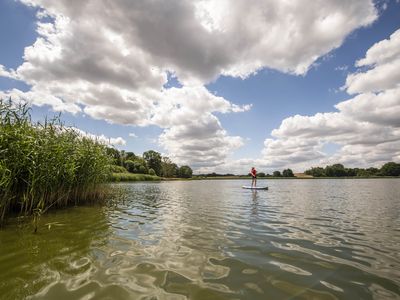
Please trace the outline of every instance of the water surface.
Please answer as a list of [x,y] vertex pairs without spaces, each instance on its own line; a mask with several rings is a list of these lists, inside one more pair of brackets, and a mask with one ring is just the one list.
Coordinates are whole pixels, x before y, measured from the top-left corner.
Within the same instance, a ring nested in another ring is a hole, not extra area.
[[325,180],[281,180],[259,181],[259,185],[268,184],[270,190],[253,192],[239,188],[247,181],[232,180],[163,182],[159,183],[127,183],[119,186],[127,191],[125,199],[113,207],[77,207],[50,213],[42,218],[38,234],[32,234],[32,227],[11,225],[0,231],[0,299],[254,299],[400,299],[400,180],[394,179]]

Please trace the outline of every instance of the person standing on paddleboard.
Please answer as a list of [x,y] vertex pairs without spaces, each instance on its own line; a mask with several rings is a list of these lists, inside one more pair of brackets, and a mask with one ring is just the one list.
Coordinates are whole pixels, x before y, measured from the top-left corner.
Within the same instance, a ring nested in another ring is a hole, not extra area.
[[256,187],[257,179],[257,172],[255,168],[253,167],[252,166],[250,173],[252,177],[252,185],[250,186],[255,187]]

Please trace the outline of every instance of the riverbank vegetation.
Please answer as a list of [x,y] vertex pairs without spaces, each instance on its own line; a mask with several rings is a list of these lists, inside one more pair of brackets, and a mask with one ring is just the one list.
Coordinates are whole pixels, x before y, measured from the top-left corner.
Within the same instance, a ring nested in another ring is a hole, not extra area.
[[144,174],[133,174],[128,172],[124,172],[122,173],[113,173],[111,179],[111,181],[116,182],[135,181],[160,181],[161,179],[162,178],[154,175]]
[[[112,170],[113,174],[112,179],[114,181],[127,181],[150,180],[160,180],[160,177],[165,178],[191,178],[193,173],[191,167],[186,165],[180,166],[180,167],[169,158],[168,157],[164,157],[158,152],[151,150],[144,152],[142,156],[136,154],[132,152],[121,151],[114,148],[108,148],[108,152],[112,159]],[[140,175],[148,175],[146,176],[138,176]]]
[[372,167],[368,168],[347,168],[340,164],[327,165],[325,168],[319,167],[313,167],[309,169],[304,172],[305,174],[310,175],[314,177],[385,177],[389,176],[393,177],[400,176],[400,164],[393,162],[388,162],[381,166],[381,168],[376,168]]
[[[313,167],[307,170],[303,173],[295,173],[290,169],[285,169],[282,171],[275,170],[270,174],[262,172],[257,172],[257,178],[279,179],[280,178],[300,178],[304,179],[317,178],[345,178],[349,177],[354,178],[370,178],[396,177],[400,177],[400,163],[388,162],[383,165],[379,168],[372,167],[366,168],[348,168],[341,164],[328,165],[324,167]],[[237,175],[229,173],[224,174],[220,174],[213,172],[213,173],[193,175],[193,179],[247,179],[251,178],[251,174],[243,175]]]
[[[196,180],[197,179],[246,179],[251,178],[251,174],[249,173],[246,175],[237,175],[229,173],[223,174],[219,174],[214,172],[212,173],[195,175]],[[275,171],[271,174],[266,173],[262,172],[257,172],[257,178],[287,178],[296,177],[291,169],[285,169],[281,172],[282,171]]]
[[44,212],[52,207],[62,207],[81,203],[102,201],[106,197],[107,189],[102,185],[109,180],[111,172],[110,167],[112,161],[104,144],[90,138],[82,136],[73,129],[64,126],[57,117],[42,123],[32,122],[28,107],[24,105],[16,105],[8,101],[0,100],[0,223],[3,224],[7,216],[12,213],[26,216],[33,215],[35,220]]

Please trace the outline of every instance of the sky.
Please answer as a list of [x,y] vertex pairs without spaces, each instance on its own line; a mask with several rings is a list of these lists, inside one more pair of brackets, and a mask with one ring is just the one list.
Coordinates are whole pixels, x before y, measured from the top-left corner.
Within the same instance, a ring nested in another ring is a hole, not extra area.
[[400,161],[400,1],[340,0],[317,1],[245,0],[230,1],[195,0],[189,1],[89,0],[84,2],[65,0],[0,0],[0,98],[10,98],[15,102],[28,102],[32,107],[33,120],[39,120],[60,113],[65,123],[118,148],[140,154],[150,149],[156,150],[181,165],[188,164],[198,173],[213,172],[243,174],[254,165],[259,171],[268,172],[290,168],[298,173],[313,166],[341,163],[349,167],[379,167],[387,161]]

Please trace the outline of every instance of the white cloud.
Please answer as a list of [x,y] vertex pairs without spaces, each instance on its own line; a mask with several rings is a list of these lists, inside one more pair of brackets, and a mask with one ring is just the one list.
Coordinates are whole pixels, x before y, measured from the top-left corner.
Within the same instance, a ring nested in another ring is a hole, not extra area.
[[129,133],[129,135],[128,133],[129,137],[133,138],[137,138],[138,136],[134,133]]
[[80,136],[89,138],[93,140],[97,141],[106,145],[115,146],[121,146],[126,145],[126,140],[125,140],[121,137],[111,138],[113,137],[108,137],[102,134],[103,135],[97,135],[86,132],[78,128],[74,127],[70,127],[68,128],[78,133]]
[[[200,0],[186,1],[90,0],[85,2],[62,0],[20,0],[27,5],[38,6],[42,8],[38,15],[38,37],[34,44],[25,49],[24,62],[12,75],[33,87],[27,92],[15,90],[2,92],[2,96],[24,99],[36,105],[51,105],[56,111],[83,112],[92,117],[114,123],[143,126],[158,125],[166,131],[160,136],[160,142],[177,160],[198,165],[217,165],[224,161],[230,152],[244,143],[242,138],[229,135],[222,127],[215,114],[246,111],[251,106],[238,106],[223,98],[212,94],[203,86],[222,74],[244,78],[265,67],[295,74],[305,74],[318,57],[325,55],[341,44],[346,36],[356,28],[369,25],[377,18],[377,12],[371,0],[355,0],[344,4],[341,0],[319,1],[266,1],[252,0],[222,1]],[[173,73],[184,87],[165,89],[168,73]],[[4,67],[0,68],[0,76],[11,75]],[[49,22],[49,15],[55,22]]]
[[[388,39],[375,44],[367,52],[366,57],[358,61],[356,65],[360,67],[371,66],[369,70],[360,71],[347,77],[346,86],[348,93],[361,93],[348,100],[338,103],[335,107],[339,111],[327,113],[319,113],[312,116],[302,116],[298,115],[284,119],[279,127],[271,132],[274,139],[265,140],[264,159],[265,163],[275,163],[283,167],[288,166],[297,167],[299,171],[312,165],[320,165],[339,162],[352,166],[379,166],[388,161],[400,159],[400,102],[399,69],[393,72],[386,72],[387,68],[397,65],[400,61],[400,29]],[[342,147],[331,156],[323,152],[323,144],[334,143]]]
[[389,89],[400,87],[400,28],[390,36],[390,38],[379,42],[372,46],[367,52],[366,57],[356,62],[356,66],[361,67],[371,67],[373,68],[365,72],[360,72],[352,74],[347,77],[345,86],[350,94],[372,92],[377,92]]
[[242,138],[238,136],[228,136],[218,120],[214,115],[210,114],[199,115],[196,122],[192,123],[173,126],[165,131],[160,137],[161,145],[167,149],[170,154],[170,158],[180,164],[189,164],[195,168],[206,167],[214,167],[223,164],[227,156],[234,150],[242,146],[244,142]]
[[31,91],[25,92],[21,91],[17,89],[13,89],[5,92],[0,90],[0,98],[3,99],[11,98],[13,101],[24,102],[38,106],[49,105],[57,112],[64,112],[66,111],[74,114],[80,112],[81,108],[77,104],[65,102],[61,99],[51,94],[49,94],[44,91],[37,91],[34,87]]
[[7,78],[16,79],[16,75],[15,71],[11,69],[12,70],[7,70],[4,66],[0,64],[0,77],[5,77]]

